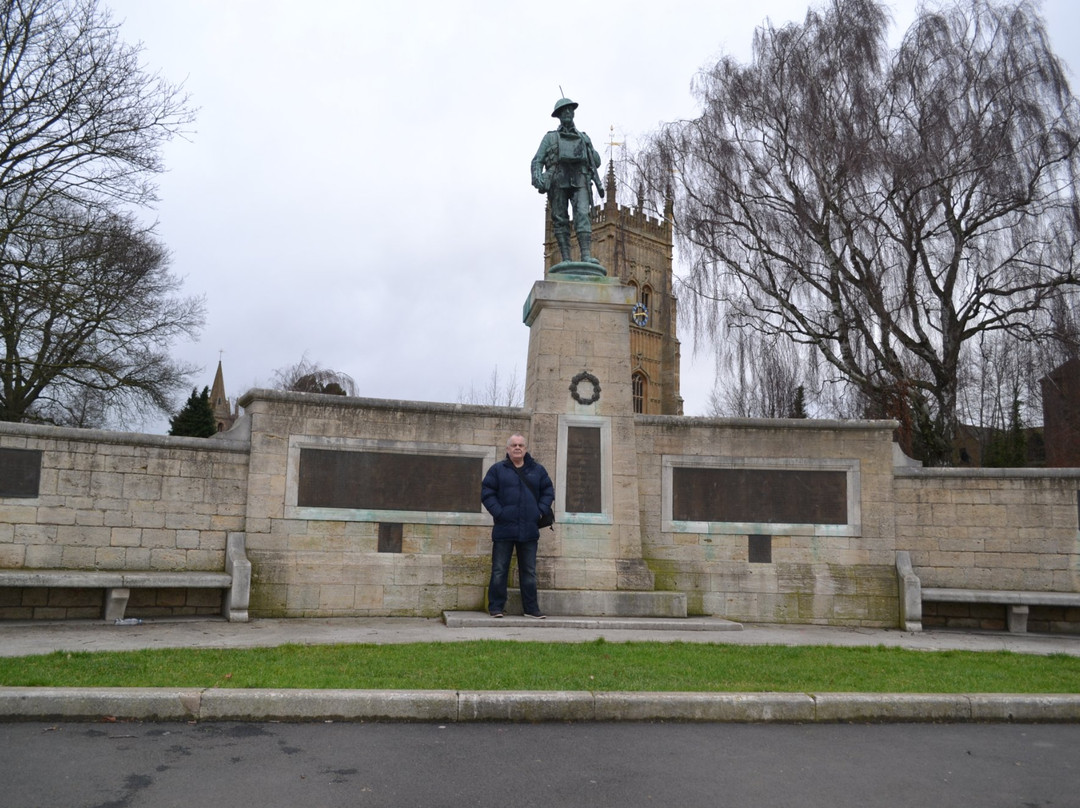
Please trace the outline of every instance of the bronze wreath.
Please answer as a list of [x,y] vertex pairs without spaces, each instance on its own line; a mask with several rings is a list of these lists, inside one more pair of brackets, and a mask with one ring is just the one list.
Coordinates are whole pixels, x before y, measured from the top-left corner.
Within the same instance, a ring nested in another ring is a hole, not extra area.
[[[572,380],[569,389],[574,400],[580,404],[587,405],[595,403],[600,397],[601,389],[599,381],[597,377],[587,371],[583,371],[575,376]],[[591,398],[587,399],[582,398],[578,392],[578,384],[583,381],[589,381],[593,387],[593,394]]]

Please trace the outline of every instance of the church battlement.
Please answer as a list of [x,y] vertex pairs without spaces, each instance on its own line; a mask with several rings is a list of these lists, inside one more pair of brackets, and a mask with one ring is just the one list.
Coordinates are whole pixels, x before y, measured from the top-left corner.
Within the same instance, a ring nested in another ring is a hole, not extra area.
[[672,237],[672,223],[670,219],[654,217],[644,211],[639,207],[623,205],[611,201],[592,207],[591,217],[594,224],[600,224],[610,221],[615,221],[621,226],[634,229],[641,234],[655,237],[662,240],[670,241]]
[[[608,275],[633,289],[636,299],[629,326],[631,367],[634,411],[640,414],[682,415],[682,400],[679,390],[680,347],[676,332],[677,302],[673,292],[673,215],[671,199],[666,200],[662,217],[646,213],[641,195],[635,205],[619,205],[614,169],[609,163],[603,200],[589,209],[592,227],[592,254],[605,269]],[[545,210],[544,267],[547,272],[562,259],[555,240],[549,210]]]

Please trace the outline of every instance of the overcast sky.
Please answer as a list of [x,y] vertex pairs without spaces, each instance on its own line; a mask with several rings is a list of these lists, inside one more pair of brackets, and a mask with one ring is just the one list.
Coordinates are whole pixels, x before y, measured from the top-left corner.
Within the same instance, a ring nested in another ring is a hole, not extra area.
[[[665,0],[579,0],[573,3],[519,3],[506,0],[405,0],[377,4],[367,0],[104,0],[127,42],[143,42],[145,64],[188,89],[199,116],[191,137],[168,144],[155,218],[187,294],[206,296],[208,321],[198,342],[177,344],[176,355],[205,369],[192,381],[209,386],[221,351],[228,396],[234,399],[252,386],[271,386],[275,370],[307,359],[354,377],[362,396],[452,403],[487,383],[492,371],[524,381],[528,339],[521,308],[534,281],[541,278],[544,200],[530,185],[528,167],[562,90],[579,104],[576,121],[599,146],[612,140],[633,148],[660,122],[689,117],[696,111],[688,88],[695,73],[725,52],[747,62],[754,29],[767,18],[777,25],[804,19],[808,0]],[[1048,0],[1042,4],[1056,51],[1069,65],[1076,91],[1080,66],[1080,2]],[[707,347],[695,353],[692,334],[682,327],[682,390],[687,415],[704,414],[714,375]],[[914,19],[916,1],[893,2],[897,35]],[[603,172],[624,146],[603,147]],[[146,432],[166,432],[164,420],[145,423]]]

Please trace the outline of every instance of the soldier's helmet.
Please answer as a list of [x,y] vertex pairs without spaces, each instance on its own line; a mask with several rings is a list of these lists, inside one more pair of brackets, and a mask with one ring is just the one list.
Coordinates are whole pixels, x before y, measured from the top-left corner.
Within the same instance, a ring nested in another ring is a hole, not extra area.
[[561,110],[566,107],[570,107],[572,110],[576,109],[579,105],[568,98],[562,98],[556,102],[554,109],[552,113],[551,117],[558,117]]

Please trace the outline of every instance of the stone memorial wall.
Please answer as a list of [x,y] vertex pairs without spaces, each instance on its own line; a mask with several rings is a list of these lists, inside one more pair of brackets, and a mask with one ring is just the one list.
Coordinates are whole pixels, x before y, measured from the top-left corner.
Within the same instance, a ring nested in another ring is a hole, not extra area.
[[[542,585],[567,590],[648,588],[686,595],[688,612],[745,621],[891,626],[898,624],[897,550],[907,550],[924,585],[1080,592],[1080,470],[924,470],[896,464],[891,422],[765,421],[648,416],[609,420],[603,415],[540,416],[521,409],[372,400],[255,390],[241,399],[247,415],[226,437],[207,440],[0,424],[0,569],[221,570],[227,533],[244,532],[252,567],[251,616],[434,616],[447,609],[482,609],[489,568],[490,519],[479,504],[480,479],[490,464],[502,458],[507,436],[523,432],[556,481],[559,522],[540,542]],[[101,593],[0,587],[0,618],[88,617],[99,613]],[[133,591],[129,615],[216,613],[218,591]],[[632,471],[638,527],[626,521],[626,478]],[[610,447],[629,438],[636,449],[631,463]]]
[[896,623],[895,536],[893,527],[891,422],[779,421],[648,416],[638,418],[638,464],[642,489],[643,551],[656,575],[657,587],[686,591],[692,613],[721,614],[733,620],[891,626]]
[[[894,485],[897,547],[908,551],[923,587],[1046,592],[1080,592],[1080,469],[937,469],[897,468]],[[924,604],[922,623],[928,627],[943,626],[998,629],[1005,628],[1006,617],[1003,605],[951,603]],[[1032,605],[1029,621],[1032,630],[1080,630],[1080,608]]]
[[[248,489],[248,441],[164,437],[93,430],[67,429],[17,424],[0,424],[0,569],[141,571],[146,570],[223,571],[227,534],[244,530]],[[102,591],[0,587],[0,619],[95,617],[101,612]],[[138,615],[213,614],[221,611],[221,592],[213,590],[165,591],[133,591],[130,611]]]

